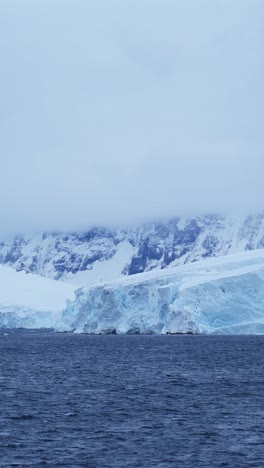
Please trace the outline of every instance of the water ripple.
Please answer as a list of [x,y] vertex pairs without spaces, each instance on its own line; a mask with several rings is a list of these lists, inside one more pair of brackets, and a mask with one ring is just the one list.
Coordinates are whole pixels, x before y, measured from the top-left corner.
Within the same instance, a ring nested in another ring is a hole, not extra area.
[[0,467],[20,466],[81,467],[117,468],[130,467],[177,467],[231,467],[264,467],[264,376],[263,372],[264,336],[97,336],[62,334],[45,332],[9,331],[7,335],[0,331],[0,384],[1,388],[0,409]]

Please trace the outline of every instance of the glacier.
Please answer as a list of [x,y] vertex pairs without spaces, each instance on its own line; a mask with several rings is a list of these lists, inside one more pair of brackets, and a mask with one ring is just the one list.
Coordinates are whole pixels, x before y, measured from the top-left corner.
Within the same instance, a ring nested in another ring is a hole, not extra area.
[[61,315],[61,310],[66,307],[67,301],[74,301],[74,293],[76,286],[34,275],[23,271],[19,272],[9,267],[4,266],[0,266],[0,328],[54,328]]
[[109,283],[104,283],[88,288],[81,288],[76,291],[76,299],[68,305],[61,315],[60,323],[57,323],[57,329],[61,331],[69,330],[79,333],[152,333],[158,334],[173,333],[247,333],[260,334],[264,333],[264,250],[258,250],[209,259],[164,270],[158,270],[122,278]]
[[76,289],[76,285],[53,280],[23,272],[18,272],[11,268],[0,266],[0,328],[51,328],[61,332],[92,333],[99,334],[118,333],[122,334],[129,333],[159,334],[174,333],[229,333],[264,334],[264,249],[256,250],[202,260],[192,263],[161,270],[155,270],[130,276],[123,276],[111,282],[101,282],[90,287]]

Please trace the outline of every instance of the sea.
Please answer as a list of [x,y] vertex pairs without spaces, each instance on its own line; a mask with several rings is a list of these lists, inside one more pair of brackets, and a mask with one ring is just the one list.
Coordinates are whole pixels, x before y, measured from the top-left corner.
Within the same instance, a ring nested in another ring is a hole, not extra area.
[[96,467],[100,468],[139,467],[179,468],[186,467],[198,468],[227,467],[264,467],[264,336],[234,336],[170,335],[165,336],[119,335],[95,335],[56,333],[50,331],[0,330],[0,467]]

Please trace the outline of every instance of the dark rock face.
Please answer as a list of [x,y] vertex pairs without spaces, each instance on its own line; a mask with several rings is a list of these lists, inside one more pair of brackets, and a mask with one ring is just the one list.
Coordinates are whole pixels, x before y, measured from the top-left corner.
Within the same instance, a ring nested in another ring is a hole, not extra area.
[[214,235],[208,234],[210,235],[207,235],[202,245],[205,251],[206,252],[202,255],[205,257],[207,257],[214,256],[214,252],[217,250],[218,244],[218,239]]
[[25,271],[57,279],[64,279],[69,275],[74,275],[79,272],[93,269],[95,263],[106,262],[114,257],[123,242],[127,243],[133,251],[132,259],[124,261],[123,274],[131,275],[158,268],[166,268],[171,266],[195,261],[205,257],[225,255],[231,252],[264,248],[264,213],[257,216],[251,216],[244,218],[235,218],[212,215],[193,218],[175,218],[165,223],[149,223],[130,229],[116,230],[104,228],[91,228],[87,232],[59,233],[42,233],[32,236],[16,236],[15,238],[0,242],[0,263]]

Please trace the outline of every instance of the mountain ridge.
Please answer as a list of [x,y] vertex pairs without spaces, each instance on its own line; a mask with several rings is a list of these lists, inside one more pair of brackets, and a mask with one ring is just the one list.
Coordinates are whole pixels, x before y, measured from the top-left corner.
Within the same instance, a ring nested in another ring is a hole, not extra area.
[[101,281],[113,279],[121,275],[131,275],[157,269],[162,269],[200,260],[204,258],[220,256],[244,251],[264,248],[264,212],[258,215],[241,217],[213,215],[181,218],[173,218],[167,222],[149,223],[126,229],[116,229],[97,227],[92,228],[86,231],[66,233],[41,233],[32,235],[19,235],[4,241],[0,242],[0,264],[6,265],[16,269],[63,281],[76,283],[81,286],[89,285]]

